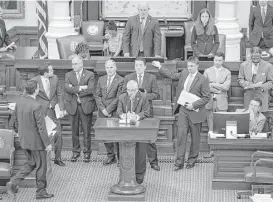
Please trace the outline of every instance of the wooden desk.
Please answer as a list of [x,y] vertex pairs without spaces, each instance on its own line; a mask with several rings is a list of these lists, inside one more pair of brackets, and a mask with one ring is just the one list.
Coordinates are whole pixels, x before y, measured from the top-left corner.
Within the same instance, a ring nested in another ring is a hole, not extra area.
[[258,150],[269,151],[273,152],[273,139],[235,139],[213,138],[209,138],[208,143],[210,147],[214,152],[214,165],[212,187],[214,189],[241,190],[250,190],[251,188],[250,184],[245,182],[244,177],[244,167],[249,166],[251,161],[251,156],[254,152]]

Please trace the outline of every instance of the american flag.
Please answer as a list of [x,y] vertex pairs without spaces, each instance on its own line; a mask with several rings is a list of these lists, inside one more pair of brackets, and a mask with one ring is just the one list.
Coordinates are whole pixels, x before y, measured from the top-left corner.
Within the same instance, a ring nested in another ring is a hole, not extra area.
[[37,0],[37,4],[36,11],[38,22],[38,49],[39,57],[40,59],[44,59],[48,57],[48,44],[47,39],[45,36],[45,35],[48,30],[48,11],[47,0]]

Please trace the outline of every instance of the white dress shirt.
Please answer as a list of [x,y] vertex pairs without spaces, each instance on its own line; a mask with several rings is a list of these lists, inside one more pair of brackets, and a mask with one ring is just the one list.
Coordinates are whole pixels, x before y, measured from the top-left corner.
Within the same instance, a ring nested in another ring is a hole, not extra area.
[[190,76],[192,76],[192,81],[193,81],[198,72],[197,70],[195,73],[191,75],[191,72],[190,74],[189,74],[184,84],[184,89],[185,91],[190,78]]

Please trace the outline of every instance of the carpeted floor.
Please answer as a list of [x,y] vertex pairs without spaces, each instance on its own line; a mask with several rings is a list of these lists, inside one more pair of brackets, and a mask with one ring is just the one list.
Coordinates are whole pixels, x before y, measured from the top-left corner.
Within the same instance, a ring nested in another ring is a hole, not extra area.
[[[185,169],[177,172],[172,171],[173,165],[174,157],[159,157],[161,170],[162,171],[158,172],[153,170],[148,166],[144,182],[144,186],[147,188],[146,195],[146,201],[149,202],[237,202],[250,202],[250,199],[245,199],[237,200],[236,195],[236,191],[224,190],[212,190],[211,186],[213,167],[212,161],[203,159],[201,154],[198,162],[194,168],[189,170]],[[96,202],[107,201],[107,198],[110,187],[118,181],[119,170],[116,165],[106,166],[102,166],[102,162],[105,156],[98,156],[94,153],[92,156],[92,161],[89,163],[83,163],[81,158],[78,163],[73,163],[66,161],[66,167],[53,166],[53,172],[54,176],[48,187],[48,193],[54,193],[55,197],[51,199],[40,201],[55,202]],[[17,194],[15,200],[11,200],[6,193],[3,196],[3,201],[30,202],[35,200],[35,189],[31,188],[21,188]],[[64,160],[70,158],[71,152],[63,152],[63,156]]]

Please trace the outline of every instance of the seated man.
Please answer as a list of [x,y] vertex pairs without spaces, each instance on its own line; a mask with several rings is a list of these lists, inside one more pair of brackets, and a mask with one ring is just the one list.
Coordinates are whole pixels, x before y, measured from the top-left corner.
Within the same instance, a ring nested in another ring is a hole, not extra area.
[[250,135],[256,135],[257,133],[261,133],[264,127],[264,125],[266,121],[266,117],[260,112],[262,104],[262,102],[259,98],[256,98],[252,99],[249,105],[249,108],[247,109],[239,109],[235,110],[238,111],[249,112],[250,114],[250,118],[249,131]]
[[[126,117],[126,113],[128,114],[127,116],[134,117],[134,120],[138,121],[139,120],[143,119],[149,116],[150,110],[149,102],[146,96],[146,94],[140,92],[138,87],[138,83],[134,80],[130,80],[127,84],[127,93],[120,95],[119,100],[117,111],[118,116],[123,119]],[[144,177],[146,170],[146,147],[147,143],[136,143],[135,158],[135,162],[136,180],[138,184],[139,184],[143,183]]]

